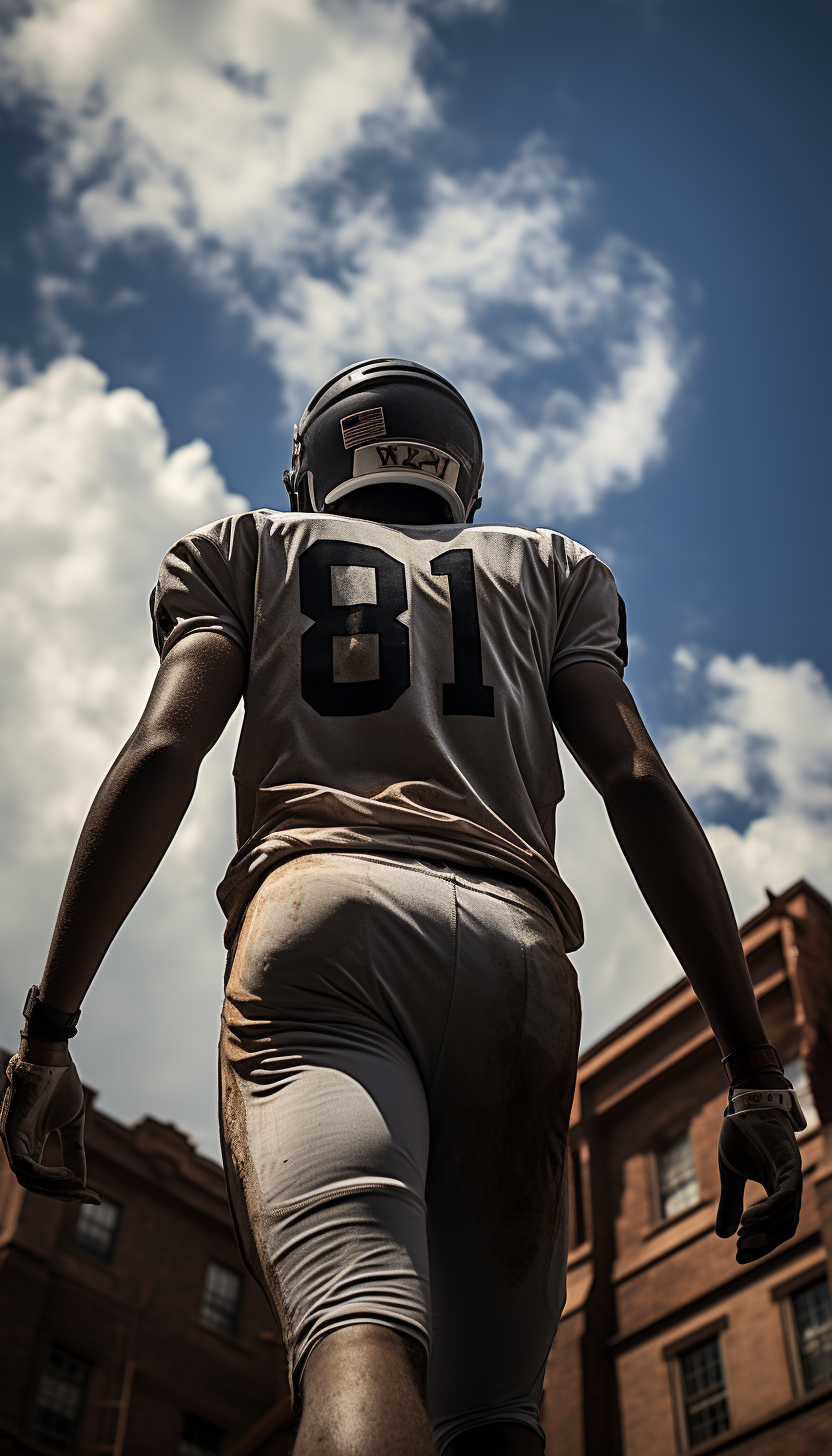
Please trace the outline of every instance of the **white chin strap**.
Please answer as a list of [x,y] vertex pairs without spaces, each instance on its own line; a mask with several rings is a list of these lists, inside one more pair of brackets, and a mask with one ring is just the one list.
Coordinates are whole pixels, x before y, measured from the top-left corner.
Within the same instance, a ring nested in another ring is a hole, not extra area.
[[450,486],[424,472],[411,469],[384,469],[352,477],[332,489],[325,497],[324,508],[356,491],[375,484],[404,484],[413,485],[436,494],[450,507],[454,524],[462,524],[465,520],[465,510],[462,500]]

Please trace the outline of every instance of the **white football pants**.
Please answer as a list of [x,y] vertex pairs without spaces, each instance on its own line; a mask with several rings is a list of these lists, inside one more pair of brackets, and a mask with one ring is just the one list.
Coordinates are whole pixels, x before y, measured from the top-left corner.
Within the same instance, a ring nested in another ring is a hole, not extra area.
[[262,884],[249,906],[230,969],[221,1037],[222,1132],[230,1196],[244,1255],[280,1318],[295,1393],[312,1346],[331,1331],[355,1323],[378,1323],[420,1342],[429,1354],[428,1409],[438,1450],[464,1430],[498,1421],[519,1421],[542,1435],[538,1414],[545,1364],[564,1301],[567,1244],[566,1139],[576,1073],[580,1015],[576,978],[553,918],[532,892],[494,877],[425,861],[328,852],[302,855],[280,866]]

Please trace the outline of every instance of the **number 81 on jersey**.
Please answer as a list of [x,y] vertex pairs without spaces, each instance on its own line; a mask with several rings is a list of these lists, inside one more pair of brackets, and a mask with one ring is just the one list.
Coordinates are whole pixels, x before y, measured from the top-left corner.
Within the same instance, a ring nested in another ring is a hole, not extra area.
[[[358,543],[326,540],[312,544],[299,558],[300,610],[314,622],[301,637],[301,693],[304,700],[321,716],[356,716],[384,711],[392,706],[410,685],[409,629],[397,619],[409,608],[404,565],[380,548]],[[455,680],[442,684],[443,714],[494,717],[494,690],[483,683],[481,641],[472,550],[450,549],[430,561],[432,575],[448,577]],[[366,634],[378,639],[378,675],[363,681],[335,681],[333,641]],[[332,567],[359,567],[372,569],[375,579],[375,603],[333,604]]]

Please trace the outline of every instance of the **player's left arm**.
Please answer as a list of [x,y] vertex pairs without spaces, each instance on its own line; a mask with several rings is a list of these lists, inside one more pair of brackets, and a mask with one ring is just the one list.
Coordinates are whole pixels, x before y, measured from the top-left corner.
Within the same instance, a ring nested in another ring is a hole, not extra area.
[[[67,1042],[51,1035],[61,1016],[75,1013],[116,933],[158,867],[191,801],[202,759],[219,738],[244,689],[247,667],[245,653],[231,638],[216,631],[200,631],[184,637],[164,657],[140,721],[102,783],[82,829],[67,880],[39,993],[47,1012],[35,1004],[9,1075],[10,1082],[0,1116],[0,1132],[10,1163],[24,1185],[61,1196],[81,1197],[85,1177],[82,1140],[82,1101]],[[53,1129],[62,1130],[65,1168],[52,1174],[40,1164],[44,1140]]]
[[[725,884],[705,834],[667,770],[644,725],[631,694],[615,670],[601,662],[581,661],[565,667],[553,677],[548,696],[554,721],[571,752],[603,798],[615,834],[647,904],[684,969],[704,1009],[724,1056],[765,1045],[767,1040]],[[743,1185],[748,1177],[763,1183],[770,1197],[743,1215],[737,1259],[745,1263],[776,1247],[795,1231],[800,1204],[800,1156],[789,1119],[780,1111],[758,1111],[726,1118],[719,1148],[723,1191],[717,1223],[718,1233],[729,1237],[741,1222]],[[790,1086],[777,1071],[754,1072],[738,1081],[754,1087],[780,1089]]]

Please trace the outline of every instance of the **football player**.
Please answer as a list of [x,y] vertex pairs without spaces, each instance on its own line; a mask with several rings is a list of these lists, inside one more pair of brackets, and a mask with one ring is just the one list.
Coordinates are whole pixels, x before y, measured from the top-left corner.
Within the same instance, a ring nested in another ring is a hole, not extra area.
[[[738,1236],[740,1263],[763,1256],[795,1233],[800,1204],[799,1107],[761,1021],[723,881],[705,836],[665,769],[622,679],[627,657],[625,615],[611,572],[588,550],[554,531],[474,524],[483,466],[479,429],[462,396],[443,377],[407,360],[375,359],[341,370],[315,394],[297,426],[287,484],[292,512],[250,511],[190,532],[165,557],[151,606],[161,665],[142,719],[104,781],[79,838],[41,986],[30,991],[2,1112],[2,1141],[23,1186],[65,1200],[96,1200],[85,1179],[82,1090],[68,1050],[83,996],[115,933],[159,864],[190,802],[200,764],[243,694],[246,708],[234,769],[239,848],[217,893],[227,918],[228,969],[220,1051],[222,1136],[229,1195],[243,1255],[280,1319],[300,1420],[297,1453],[539,1453],[542,1375],[566,1293],[566,1149],[578,1049],[581,1004],[568,952],[582,944],[581,914],[555,863],[555,810],[564,790],[552,721],[601,796],[633,875],[708,1014],[731,1084],[719,1149],[722,1190],[716,1233]],[[41,1161],[50,1130],[62,1136],[62,1166]],[[743,1213],[745,1180],[762,1182],[769,1196]]]

